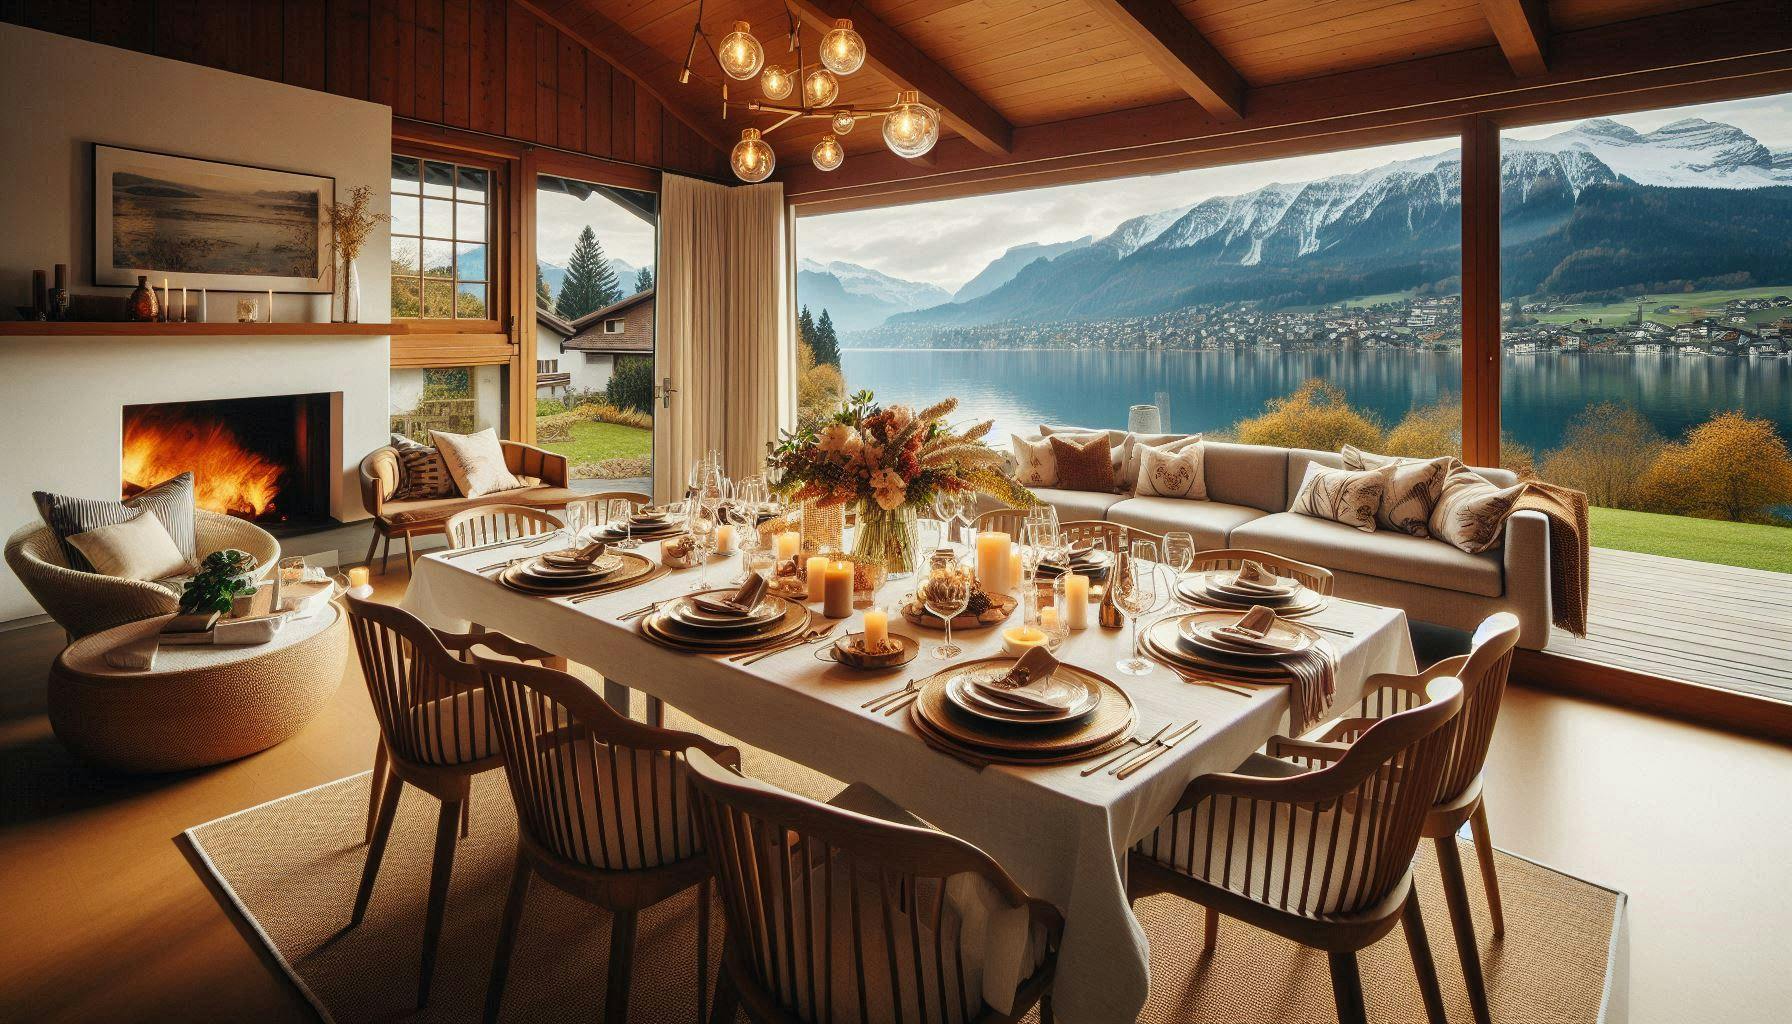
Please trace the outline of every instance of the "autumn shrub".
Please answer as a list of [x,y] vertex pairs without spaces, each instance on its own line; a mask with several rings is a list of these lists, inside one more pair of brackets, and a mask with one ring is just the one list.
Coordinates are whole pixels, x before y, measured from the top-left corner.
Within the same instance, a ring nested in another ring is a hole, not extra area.
[[1408,458],[1427,459],[1459,455],[1461,450],[1461,403],[1452,396],[1447,396],[1431,404],[1410,410],[1388,434],[1377,451],[1382,454]]
[[1773,508],[1792,505],[1792,453],[1769,419],[1747,417],[1736,411],[1727,411],[1690,430],[1684,441],[1664,445],[1638,485],[1639,505],[1643,510],[1743,522],[1776,523]]
[[1611,401],[1589,406],[1568,423],[1561,447],[1546,453],[1541,466],[1541,476],[1548,481],[1585,492],[1593,505],[1611,508],[1639,509],[1640,482],[1645,472],[1657,461],[1667,442],[1636,408]]
[[811,420],[830,413],[844,401],[846,394],[845,382],[838,365],[817,362],[813,349],[808,343],[799,341],[798,350],[797,400],[799,421]]
[[1265,414],[1238,422],[1235,430],[1240,443],[1334,451],[1346,444],[1377,451],[1383,438],[1382,430],[1373,417],[1350,406],[1343,391],[1334,385],[1317,378],[1308,380],[1288,396],[1270,400]]

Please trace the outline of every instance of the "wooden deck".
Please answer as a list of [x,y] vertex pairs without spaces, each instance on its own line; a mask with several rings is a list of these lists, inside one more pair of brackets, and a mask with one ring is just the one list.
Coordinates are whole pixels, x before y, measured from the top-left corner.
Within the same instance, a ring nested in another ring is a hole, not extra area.
[[1655,675],[1792,701],[1792,575],[1608,549],[1592,549],[1589,634],[1579,639],[1559,629],[1553,631],[1549,652]]

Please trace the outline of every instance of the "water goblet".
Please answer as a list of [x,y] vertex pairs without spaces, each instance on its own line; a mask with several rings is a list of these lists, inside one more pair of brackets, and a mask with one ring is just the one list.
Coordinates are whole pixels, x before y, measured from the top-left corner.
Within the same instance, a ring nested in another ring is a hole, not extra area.
[[754,566],[758,553],[764,549],[764,539],[758,529],[756,506],[738,501],[727,507],[726,519],[734,528],[735,542],[741,553],[742,572],[736,583],[744,583],[755,570]]
[[1183,531],[1171,531],[1164,535],[1164,559],[1166,567],[1172,572],[1172,587],[1178,585],[1193,562],[1196,552],[1195,543],[1190,533]]
[[619,529],[621,537],[612,542],[618,547],[624,549],[633,549],[640,543],[633,538],[633,524],[634,504],[627,498],[614,498],[607,501],[607,519],[613,531]]
[[1157,576],[1161,557],[1156,541],[1136,540],[1132,544],[1124,565],[1116,567],[1111,576],[1115,605],[1132,623],[1132,652],[1130,657],[1116,663],[1117,670],[1130,675],[1143,675],[1152,672],[1152,663],[1141,656],[1139,644],[1139,620],[1157,608],[1160,595]]
[[933,648],[932,657],[937,660],[949,660],[961,654],[963,650],[952,642],[951,620],[964,612],[968,604],[972,588],[970,571],[956,556],[942,551],[932,560],[928,574],[917,590],[924,608],[941,619],[944,632],[944,640]]

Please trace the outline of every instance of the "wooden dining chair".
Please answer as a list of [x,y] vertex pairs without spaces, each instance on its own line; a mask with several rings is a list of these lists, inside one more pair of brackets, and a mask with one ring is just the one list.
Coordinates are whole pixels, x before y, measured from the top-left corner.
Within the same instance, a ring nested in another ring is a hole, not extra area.
[[[1434,841],[1445,896],[1473,1013],[1478,1024],[1489,1024],[1491,1014],[1455,835],[1466,822],[1471,828],[1495,936],[1504,935],[1503,913],[1483,792],[1483,772],[1520,630],[1519,620],[1510,613],[1499,613],[1484,620],[1474,634],[1469,654],[1445,659],[1412,676],[1376,675],[1366,681],[1363,717],[1345,718],[1326,727],[1317,740],[1335,745],[1355,743],[1379,720],[1412,708],[1414,688],[1436,678],[1455,677],[1463,684],[1464,702],[1448,752],[1438,796],[1424,819],[1421,836]],[[1287,747],[1278,740],[1269,745],[1272,756],[1281,749],[1298,758],[1301,747]]]
[[426,1005],[442,926],[457,839],[456,822],[464,836],[471,824],[467,804],[473,777],[504,764],[477,670],[461,657],[476,644],[520,659],[549,659],[548,653],[498,633],[458,634],[435,631],[402,609],[345,595],[353,637],[381,735],[372,782],[372,813],[365,864],[350,923],[357,926],[365,916],[404,785],[413,785],[440,801],[419,979],[418,1006]]
[[449,549],[458,549],[474,547],[553,532],[562,529],[563,525],[560,519],[548,512],[520,505],[494,504],[466,509],[448,518],[444,525]]
[[1199,572],[1240,568],[1245,560],[1255,561],[1282,576],[1294,578],[1309,589],[1324,596],[1331,596],[1334,591],[1334,577],[1328,569],[1269,552],[1247,549],[1215,549],[1197,553],[1189,568],[1189,572]]
[[1129,855],[1128,894],[1134,900],[1157,893],[1177,894],[1207,909],[1205,949],[1215,943],[1219,915],[1230,916],[1328,954],[1337,1013],[1341,1024],[1359,1024],[1367,1019],[1356,954],[1389,932],[1397,921],[1404,926],[1429,1021],[1444,1022],[1442,999],[1412,880],[1412,863],[1425,819],[1446,766],[1463,697],[1463,684],[1447,676],[1408,685],[1417,704],[1374,723],[1348,748],[1283,740],[1281,755],[1319,758],[1324,766],[1310,771],[1284,760],[1255,756],[1238,773],[1205,774],[1188,785],[1169,817]]
[[[1019,1021],[1037,1004],[1044,1024],[1053,1022],[1049,994],[1063,922],[1054,906],[1030,896],[978,847],[942,832],[830,806],[745,778],[695,751],[688,754],[699,814],[727,916],[727,943],[710,1024],[731,1024],[739,1007],[757,1024],[906,1021],[966,1024]],[[1022,912],[1034,955],[1020,960],[1032,972],[1020,981],[1008,1012],[998,1012],[985,1001],[981,950],[961,944],[963,921],[953,894],[979,892],[994,904]]]
[[1005,532],[1017,542],[1021,541],[1028,513],[1025,509],[1003,507],[985,511],[976,516],[971,523],[972,536],[989,531]]
[[1128,540],[1148,540],[1157,542],[1161,553],[1164,535],[1105,521],[1095,520],[1079,520],[1060,523],[1061,530],[1073,545],[1100,539],[1108,551],[1117,551],[1123,539]]
[[496,1021],[529,884],[534,877],[613,914],[604,1021],[619,1024],[626,1020],[638,912],[698,885],[697,973],[699,1013],[706,1000],[708,971],[709,863],[694,812],[685,757],[688,749],[738,767],[739,751],[694,734],[654,727],[620,715],[581,679],[558,670],[488,657],[476,651],[474,659],[506,764],[506,773],[518,817],[518,849],[486,997],[485,1020]]

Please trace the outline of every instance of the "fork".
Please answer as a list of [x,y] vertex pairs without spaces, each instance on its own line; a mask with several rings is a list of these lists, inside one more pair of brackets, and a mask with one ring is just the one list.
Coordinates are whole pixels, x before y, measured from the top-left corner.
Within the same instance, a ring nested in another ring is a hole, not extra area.
[[728,660],[744,665],[750,665],[778,653],[796,648],[810,645],[830,638],[838,628],[837,624],[824,629],[812,629],[795,639],[761,650],[731,656]]
[[1192,719],[1189,723],[1167,736],[1153,741],[1153,748],[1110,772],[1118,779],[1126,779],[1197,731],[1202,723]]
[[859,706],[863,709],[878,710],[872,706],[896,700],[918,689],[919,677],[909,679],[900,689],[880,694],[864,702]]
[[[1123,759],[1141,752],[1156,742],[1176,723],[1168,722],[1151,737],[1142,741],[1134,737],[1129,738],[1119,751],[1105,761],[1082,770],[1079,774],[1083,777],[1091,775]],[[1125,744],[1139,744],[1136,749],[1129,747]]]

